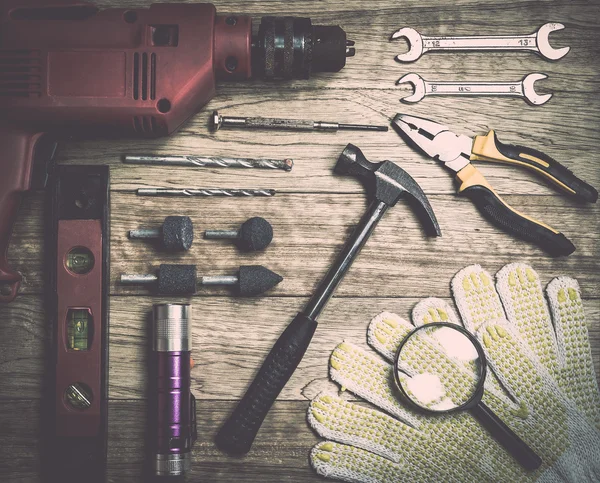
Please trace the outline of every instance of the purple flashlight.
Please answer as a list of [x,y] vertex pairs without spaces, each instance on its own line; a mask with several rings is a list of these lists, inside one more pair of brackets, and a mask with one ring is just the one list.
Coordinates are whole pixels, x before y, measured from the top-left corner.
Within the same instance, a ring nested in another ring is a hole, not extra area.
[[197,437],[195,399],[191,392],[191,320],[192,306],[183,304],[161,304],[154,307],[153,348],[155,354],[156,384],[156,399],[155,403],[156,417],[156,444],[153,464],[155,476],[181,476],[191,469],[191,448]]

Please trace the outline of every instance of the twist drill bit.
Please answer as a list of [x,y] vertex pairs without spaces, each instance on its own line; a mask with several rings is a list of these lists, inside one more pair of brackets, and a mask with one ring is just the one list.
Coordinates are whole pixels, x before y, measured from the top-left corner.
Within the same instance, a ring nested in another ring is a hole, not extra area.
[[123,157],[123,162],[127,164],[134,164],[164,166],[209,167],[236,168],[280,169],[286,171],[290,171],[293,167],[293,159],[287,159],[282,160],[270,159],[231,158],[225,157],[185,156],[152,156],[132,155]]
[[269,118],[236,117],[220,115],[218,111],[213,111],[212,120],[213,131],[217,131],[222,128],[228,127],[241,128],[249,128],[254,129],[258,128],[276,130],[322,131],[354,130],[371,131],[388,131],[388,127],[384,126],[355,124],[349,124],[321,121]]
[[167,188],[141,188],[137,190],[137,196],[201,196],[212,197],[216,196],[231,197],[252,197],[256,196],[261,197],[270,197],[276,194],[276,190],[266,189],[232,189],[210,188],[173,189]]

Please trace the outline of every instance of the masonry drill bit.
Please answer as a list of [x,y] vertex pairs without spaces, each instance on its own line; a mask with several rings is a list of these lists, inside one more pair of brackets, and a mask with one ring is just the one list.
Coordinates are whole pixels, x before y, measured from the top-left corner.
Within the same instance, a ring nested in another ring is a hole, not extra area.
[[271,169],[280,169],[286,171],[290,171],[293,167],[293,159],[278,160],[274,159],[259,159],[197,156],[188,155],[174,156],[155,156],[133,155],[123,157],[123,162],[127,164],[153,165],[160,166],[179,166],[207,168],[215,167],[218,168],[248,168]]
[[198,196],[213,197],[217,196],[222,197],[271,197],[275,195],[276,191],[271,189],[235,189],[213,188],[198,188],[182,189],[160,188],[141,188],[137,190],[137,196]]
[[355,124],[348,124],[320,121],[289,119],[240,117],[226,116],[220,115],[218,111],[214,111],[212,117],[212,123],[213,131],[217,131],[222,128],[232,127],[237,128],[283,130],[316,131],[360,130],[363,131],[388,131],[388,127],[384,126]]

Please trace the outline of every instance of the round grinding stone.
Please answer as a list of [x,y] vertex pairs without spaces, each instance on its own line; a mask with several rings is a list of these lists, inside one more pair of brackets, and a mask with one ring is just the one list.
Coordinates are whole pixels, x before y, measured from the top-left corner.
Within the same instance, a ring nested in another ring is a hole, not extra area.
[[262,266],[241,266],[239,272],[239,294],[242,296],[249,296],[262,294],[272,288],[283,280],[283,277]]
[[190,295],[196,293],[196,283],[197,277],[195,265],[184,265],[162,264],[159,269],[158,280],[158,292],[167,295]]
[[188,251],[192,245],[194,236],[193,233],[193,224],[191,219],[186,216],[168,216],[165,220],[162,229],[162,236],[163,246],[170,251]]
[[257,251],[264,250],[271,242],[273,238],[273,229],[269,222],[263,218],[259,217],[254,217],[246,221],[241,227],[240,233],[237,244],[240,249],[244,251]]

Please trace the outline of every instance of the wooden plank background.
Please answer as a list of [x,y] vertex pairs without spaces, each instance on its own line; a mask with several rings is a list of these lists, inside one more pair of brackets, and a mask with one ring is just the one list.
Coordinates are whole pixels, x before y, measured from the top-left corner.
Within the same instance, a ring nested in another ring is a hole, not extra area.
[[[515,207],[560,229],[578,248],[568,258],[552,259],[537,249],[498,230],[483,219],[469,200],[455,196],[451,174],[405,145],[393,130],[386,133],[308,133],[229,131],[210,134],[207,115],[215,108],[231,115],[296,117],[345,122],[387,124],[398,111],[444,121],[451,129],[471,136],[495,128],[503,142],[527,145],[547,152],[597,188],[600,184],[597,143],[600,120],[600,28],[600,4],[596,1],[380,0],[365,2],[358,0],[255,1],[223,0],[216,6],[219,13],[311,16],[314,24],[340,24],[356,44],[357,54],[339,74],[317,75],[309,82],[269,83],[258,81],[220,85],[217,97],[174,137],[153,141],[70,141],[61,148],[59,163],[111,164],[112,171],[109,482],[142,481],[149,311],[154,303],[167,301],[142,289],[120,287],[115,282],[121,272],[147,272],[161,262],[196,262],[200,273],[229,273],[242,264],[261,263],[286,277],[283,283],[263,298],[234,299],[225,291],[203,289],[192,299],[171,299],[194,304],[194,351],[193,390],[198,400],[199,440],[194,448],[194,465],[190,481],[322,481],[308,466],[308,451],[318,440],[304,421],[309,398],[329,383],[326,366],[331,350],[343,339],[364,343],[367,323],[377,313],[386,309],[407,317],[420,297],[435,296],[450,299],[449,279],[462,267],[477,262],[493,274],[508,262],[522,261],[536,268],[544,284],[559,274],[571,275],[579,279],[588,316],[596,370],[600,372],[600,262],[598,206],[577,204],[526,172],[497,164],[481,167],[489,181]],[[367,205],[363,191],[356,179],[331,174],[338,155],[349,141],[359,146],[371,161],[394,160],[414,176],[428,195],[444,232],[441,239],[426,239],[416,217],[403,202],[386,215],[321,318],[316,336],[299,368],[272,409],[250,454],[242,459],[223,456],[212,443],[214,435],[245,390],[275,340],[317,286]],[[23,202],[9,252],[10,262],[24,274],[24,283],[17,301],[0,309],[0,480],[14,482],[39,481],[39,419],[44,347],[47,339],[42,304],[43,194],[31,193]],[[401,42],[388,42],[389,34],[403,26],[412,26],[425,35],[451,34],[530,33],[547,21],[563,22],[568,28],[552,37],[551,45],[573,47],[567,57],[553,64],[529,53],[428,53],[413,65],[397,64],[393,57],[407,47]],[[150,245],[126,240],[127,229],[157,224],[170,213],[191,215],[197,230],[236,226],[251,216],[262,215],[273,223],[276,239],[265,253],[241,256],[230,244],[198,240],[186,255],[158,254]],[[531,72],[546,72],[551,78],[538,84],[539,91],[554,93],[554,98],[544,107],[530,107],[520,99],[475,99],[429,98],[409,107],[398,102],[409,90],[393,83],[406,72],[417,72],[426,79],[516,80]],[[179,168],[170,170],[119,164],[123,153],[161,153],[293,158],[296,164],[292,173]],[[134,190],[143,186],[276,188],[279,194],[272,199],[155,199],[135,197]],[[100,7],[145,7],[150,0],[99,0]]]

